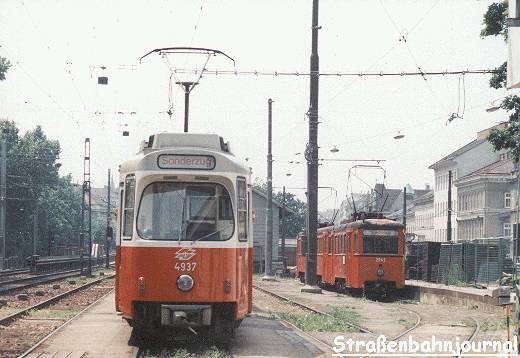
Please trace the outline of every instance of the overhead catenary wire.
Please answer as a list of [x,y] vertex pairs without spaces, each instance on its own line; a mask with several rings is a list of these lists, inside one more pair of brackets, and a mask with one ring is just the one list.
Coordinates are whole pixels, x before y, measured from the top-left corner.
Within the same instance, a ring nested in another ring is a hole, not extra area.
[[250,70],[232,70],[206,69],[200,70],[181,68],[175,68],[171,71],[176,74],[213,75],[257,76],[271,76],[275,77],[280,76],[308,76],[313,75],[333,77],[386,77],[423,76],[442,76],[468,74],[493,74],[499,72],[495,69],[477,69],[455,70],[439,70],[427,71],[423,70],[415,71],[387,72],[382,71],[376,72],[371,72],[339,71],[321,72],[317,74],[312,72],[286,71],[282,71],[272,70],[268,71]]

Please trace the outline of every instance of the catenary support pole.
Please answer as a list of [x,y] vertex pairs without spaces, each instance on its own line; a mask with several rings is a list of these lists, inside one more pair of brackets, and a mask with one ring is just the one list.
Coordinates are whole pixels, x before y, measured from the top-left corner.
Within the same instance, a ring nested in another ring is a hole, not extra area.
[[451,199],[452,195],[452,172],[451,169],[448,173],[448,193],[447,214],[447,241],[450,242],[452,241],[452,223],[451,219],[452,209]]
[[321,289],[317,285],[317,234],[318,224],[317,220],[318,212],[318,124],[319,83],[318,33],[319,29],[318,20],[319,0],[313,0],[312,5],[312,38],[310,64],[310,105],[308,113],[309,131],[309,140],[305,152],[305,157],[307,161],[307,230],[307,239],[308,251],[306,264],[305,281],[306,285],[301,290],[302,292],[315,293],[321,293]]
[[39,222],[38,213],[38,206],[36,206],[35,209],[35,211],[33,215],[33,255],[37,255],[38,237],[38,220]]
[[107,194],[107,227],[105,247],[105,267],[109,269],[109,252],[112,234],[111,221],[111,216],[110,212],[111,208],[111,173],[110,169],[108,169],[108,173]]
[[273,222],[272,199],[272,127],[272,99],[268,99],[268,142],[267,165],[267,191],[266,214],[266,228],[265,253],[264,259],[265,271],[264,280],[272,279],[273,274],[272,271],[272,257],[273,235]]
[[88,237],[88,275],[92,275],[92,215],[91,194],[91,183],[89,178],[88,185],[88,228],[89,232]]
[[1,171],[0,176],[0,227],[0,269],[5,269],[6,263],[6,216],[7,198],[6,194],[7,162],[7,143],[4,139],[0,145],[0,154],[1,158],[0,171]]
[[407,209],[407,191],[406,187],[404,187],[403,192],[403,216],[402,220],[404,227],[405,233],[406,235],[407,221],[406,223]]
[[286,188],[287,187],[283,186],[282,197],[282,205],[281,226],[281,257],[283,266],[284,274],[285,274],[287,267],[286,255],[285,238],[286,231],[285,228],[285,222],[286,200]]

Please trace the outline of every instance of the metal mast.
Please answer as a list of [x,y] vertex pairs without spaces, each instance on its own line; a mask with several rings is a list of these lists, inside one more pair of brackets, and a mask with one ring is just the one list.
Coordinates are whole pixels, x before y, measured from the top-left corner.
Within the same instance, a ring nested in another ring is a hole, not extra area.
[[0,207],[1,211],[0,218],[0,269],[5,269],[6,249],[6,209],[7,199],[6,194],[7,160],[7,143],[4,138],[0,146],[1,157],[0,178]]
[[272,99],[268,99],[268,142],[267,165],[267,196],[266,219],[266,229],[265,252],[265,278],[269,278],[272,277],[272,260],[273,226],[272,196],[272,125]]
[[[91,250],[92,246],[91,227],[91,194],[90,171],[91,168],[90,163],[90,139],[85,137],[84,150],[84,173],[82,189],[82,206],[81,221],[80,244],[80,260],[81,274],[91,275]],[[87,271],[84,270],[85,230],[85,211],[88,210],[88,256],[87,254],[88,260]],[[88,199],[88,207],[87,209],[86,195]]]
[[111,193],[111,173],[110,169],[108,169],[108,173],[107,194],[107,230],[106,235],[105,252],[105,256],[106,260],[105,265],[106,268],[109,268],[109,253],[110,241],[112,236],[111,219],[110,213],[111,207],[110,197]]
[[317,268],[317,231],[318,227],[317,218],[318,214],[317,210],[318,202],[318,112],[319,86],[319,67],[318,44],[318,32],[320,28],[318,24],[318,18],[319,0],[313,0],[312,23],[312,51],[310,59],[310,107],[308,112],[309,124],[309,140],[305,152],[305,157],[307,161],[307,231],[307,257],[305,278],[306,286],[302,288],[302,292],[322,292],[319,288],[315,287],[317,282],[316,272]]

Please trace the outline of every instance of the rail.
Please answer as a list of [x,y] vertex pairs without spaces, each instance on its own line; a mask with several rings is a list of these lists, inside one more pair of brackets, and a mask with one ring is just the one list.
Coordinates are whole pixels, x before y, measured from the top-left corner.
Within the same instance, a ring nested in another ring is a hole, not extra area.
[[[292,304],[309,311],[322,315],[329,317],[333,317],[333,316],[325,312],[308,305],[278,294],[254,284],[253,283],[253,288],[270,295],[281,300]],[[346,325],[359,331],[365,333],[373,334],[373,332],[365,328],[351,322],[343,321]]]

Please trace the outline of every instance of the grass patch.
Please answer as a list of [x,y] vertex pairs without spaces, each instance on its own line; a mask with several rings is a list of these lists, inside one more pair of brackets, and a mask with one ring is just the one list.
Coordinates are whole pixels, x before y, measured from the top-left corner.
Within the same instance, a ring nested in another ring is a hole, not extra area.
[[205,358],[230,358],[233,356],[231,354],[225,351],[220,350],[214,346],[207,349],[202,350],[194,352],[191,352],[184,348],[174,349],[163,349],[160,353],[156,354],[147,353],[144,357],[151,358],[196,358],[200,357]]
[[45,309],[41,309],[39,310],[32,310],[28,312],[28,316],[35,318],[44,318],[63,319],[67,319],[71,318],[79,312],[78,310],[59,310]]
[[339,332],[358,331],[344,323],[347,321],[351,323],[357,324],[360,318],[359,314],[349,309],[341,307],[334,307],[331,313],[332,317],[322,315],[314,313],[302,314],[280,312],[276,313],[278,317],[289,322],[304,331],[331,332]]
[[[507,328],[507,321],[505,317],[502,317],[495,320],[487,320],[487,319],[482,322],[480,322],[480,326],[482,331],[493,331],[506,330]],[[513,319],[513,315],[510,318],[510,327],[513,326],[514,328],[515,323]],[[474,325],[474,322],[469,322],[469,324]]]
[[9,307],[5,307],[0,308],[0,317],[4,317],[12,314],[15,313],[20,310],[20,309]]

